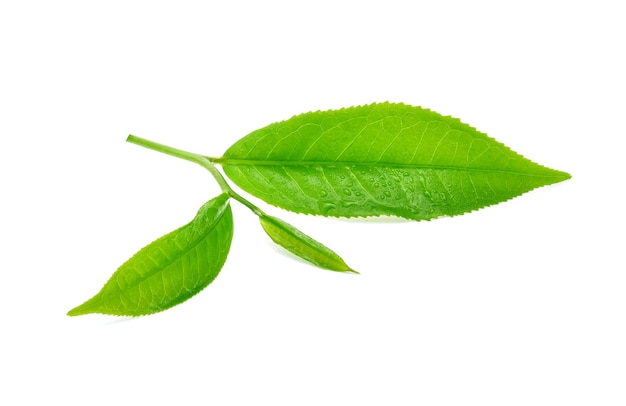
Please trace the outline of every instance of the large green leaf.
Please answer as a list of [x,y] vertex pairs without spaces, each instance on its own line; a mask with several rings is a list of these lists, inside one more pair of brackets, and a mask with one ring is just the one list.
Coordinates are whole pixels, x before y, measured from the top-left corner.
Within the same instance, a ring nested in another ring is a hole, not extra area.
[[390,215],[420,220],[446,215],[456,215],[507,200],[538,187],[562,181],[571,177],[567,173],[547,168],[527,159],[495,140],[454,118],[442,116],[429,110],[402,104],[381,103],[343,109],[302,114],[255,131],[236,142],[218,160],[228,177],[244,190],[275,206],[302,213],[344,217]]
[[185,301],[200,291],[213,281],[223,266],[229,251],[233,233],[233,220],[227,194],[222,194],[203,205],[190,223],[156,240],[139,251],[116,271],[98,294],[81,305],[71,310],[67,315],[74,316],[91,313],[134,316],[144,315],[159,312]]

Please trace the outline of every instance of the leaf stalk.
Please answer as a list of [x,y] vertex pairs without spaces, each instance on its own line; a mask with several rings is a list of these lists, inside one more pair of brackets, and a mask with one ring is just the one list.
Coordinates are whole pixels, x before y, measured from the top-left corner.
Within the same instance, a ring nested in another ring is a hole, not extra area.
[[232,198],[245,206],[258,216],[264,216],[265,214],[262,210],[233,190],[211,160],[211,158],[187,151],[175,148],[133,135],[129,135],[125,141],[159,152],[195,163],[207,169],[212,175],[219,185],[223,193],[227,193]]

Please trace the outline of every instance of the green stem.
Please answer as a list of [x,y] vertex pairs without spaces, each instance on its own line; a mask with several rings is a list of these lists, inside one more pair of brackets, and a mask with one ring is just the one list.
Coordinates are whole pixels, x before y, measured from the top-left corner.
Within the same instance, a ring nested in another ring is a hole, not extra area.
[[198,163],[201,157],[200,155],[171,147],[152,141],[139,137],[133,135],[129,135],[126,140],[128,142],[150,149],[169,155],[173,156],[193,162]]
[[189,161],[197,164],[203,167],[209,171],[218,183],[222,191],[248,208],[258,216],[263,216],[266,214],[259,208],[234,191],[226,181],[225,179],[208,157],[201,156],[201,155],[171,147],[133,135],[129,135],[126,141],[149,149]]
[[259,208],[240,195],[231,188],[226,181],[222,175],[212,163],[208,159],[204,157],[199,157],[203,162],[202,166],[209,170],[220,185],[224,185],[227,190],[221,189],[225,192],[231,197],[247,207],[259,217],[265,216],[265,213]]

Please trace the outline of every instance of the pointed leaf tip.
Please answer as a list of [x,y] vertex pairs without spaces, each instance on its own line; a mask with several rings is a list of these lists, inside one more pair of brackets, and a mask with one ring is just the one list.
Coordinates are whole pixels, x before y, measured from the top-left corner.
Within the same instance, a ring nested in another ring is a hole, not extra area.
[[67,312],[67,316],[73,317],[87,314],[94,313],[96,313],[93,311],[85,310],[80,307],[82,306],[79,306]]
[[74,308],[67,312],[67,315],[72,317],[77,316],[94,313],[98,313],[98,309],[99,295],[96,295],[82,304]]

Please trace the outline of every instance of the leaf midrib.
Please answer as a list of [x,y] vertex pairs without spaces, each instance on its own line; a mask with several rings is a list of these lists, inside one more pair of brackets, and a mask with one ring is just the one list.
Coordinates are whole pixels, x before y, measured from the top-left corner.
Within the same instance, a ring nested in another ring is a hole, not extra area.
[[245,165],[254,166],[301,166],[305,167],[320,166],[354,166],[375,167],[398,168],[424,169],[445,170],[451,170],[494,173],[513,174],[542,177],[547,178],[560,178],[567,177],[566,173],[535,164],[539,168],[546,170],[556,172],[553,174],[539,174],[530,172],[487,168],[477,168],[457,166],[434,165],[426,164],[411,164],[376,162],[337,161],[289,161],[238,159],[232,159],[221,157],[223,158],[213,159],[213,162],[223,165],[241,166]]
[[[144,282],[154,276],[159,272],[167,268],[177,261],[190,251],[198,246],[201,242],[205,240],[208,235],[219,223],[227,210],[227,208],[224,208],[211,226],[203,233],[191,244],[186,248],[182,250],[170,260],[167,261],[163,266],[155,268],[133,282],[128,284],[124,289],[128,289],[140,284],[140,283]],[[193,220],[192,222],[183,227],[192,226]],[[180,231],[181,230],[177,230],[173,232]],[[167,237],[167,235],[163,237]]]

